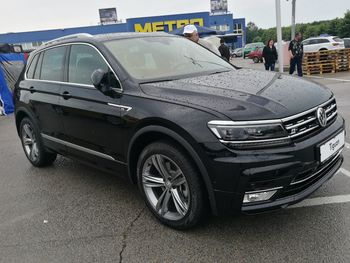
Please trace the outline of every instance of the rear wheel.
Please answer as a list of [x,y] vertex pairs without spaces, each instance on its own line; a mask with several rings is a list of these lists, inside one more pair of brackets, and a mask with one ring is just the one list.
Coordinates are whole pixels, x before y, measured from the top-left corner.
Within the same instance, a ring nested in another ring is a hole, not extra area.
[[147,205],[158,220],[164,224],[177,229],[186,229],[196,225],[202,217],[205,210],[205,200],[199,174],[185,153],[179,148],[171,143],[165,142],[155,142],[146,147],[140,155],[137,167],[139,188],[145,199]]
[[253,59],[254,63],[259,63],[259,58],[258,57],[254,57]]
[[38,167],[42,167],[47,166],[51,164],[56,160],[57,154],[48,152],[44,147],[42,141],[40,134],[37,128],[32,121],[28,118],[24,118],[21,122],[20,127],[20,136],[23,148],[26,155],[28,159],[34,166]]

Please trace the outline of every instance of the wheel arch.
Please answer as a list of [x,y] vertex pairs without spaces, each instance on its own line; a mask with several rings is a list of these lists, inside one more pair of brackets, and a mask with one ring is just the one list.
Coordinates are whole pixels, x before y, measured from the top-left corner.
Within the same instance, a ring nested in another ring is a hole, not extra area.
[[18,135],[20,132],[20,125],[23,119],[27,117],[28,118],[29,118],[38,125],[38,123],[35,117],[34,116],[28,109],[24,108],[20,108],[15,111],[15,122]]
[[170,140],[178,145],[187,153],[194,163],[199,171],[207,193],[212,213],[217,215],[217,211],[215,202],[214,191],[209,176],[208,172],[199,156],[199,155],[189,141],[184,138],[177,132],[167,127],[158,124],[154,124],[142,128],[137,131],[134,135],[129,144],[127,158],[129,179],[134,183],[137,183],[137,174],[136,176],[137,168],[136,170],[138,158],[143,149],[152,142],[164,139],[165,140]]

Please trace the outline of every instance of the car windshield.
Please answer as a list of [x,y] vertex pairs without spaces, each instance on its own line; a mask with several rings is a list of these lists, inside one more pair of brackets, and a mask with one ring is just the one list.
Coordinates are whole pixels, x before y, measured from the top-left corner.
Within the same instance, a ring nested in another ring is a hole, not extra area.
[[141,82],[153,81],[167,79],[177,79],[184,76],[200,74],[207,74],[231,70],[235,70],[233,66],[211,52],[197,44],[187,39],[180,37],[169,37],[147,37],[113,40],[105,42],[105,45],[115,57],[126,71],[135,79]]

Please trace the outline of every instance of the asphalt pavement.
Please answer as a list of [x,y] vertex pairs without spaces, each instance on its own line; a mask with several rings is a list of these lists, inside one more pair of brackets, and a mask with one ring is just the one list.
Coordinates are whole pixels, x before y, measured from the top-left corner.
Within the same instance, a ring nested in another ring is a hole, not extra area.
[[[304,202],[295,207],[264,215],[229,217],[208,217],[200,226],[188,231],[175,231],[159,224],[145,207],[137,188],[121,177],[109,175],[60,156],[52,167],[39,169],[32,167],[26,159],[16,133],[13,116],[0,117],[0,262],[168,262],[350,262],[350,146],[344,149],[345,161],[341,171]],[[346,118],[348,131],[350,123],[350,80],[350,73],[325,76],[313,79],[328,86],[335,93],[340,113]],[[349,132],[346,139],[350,143]]]

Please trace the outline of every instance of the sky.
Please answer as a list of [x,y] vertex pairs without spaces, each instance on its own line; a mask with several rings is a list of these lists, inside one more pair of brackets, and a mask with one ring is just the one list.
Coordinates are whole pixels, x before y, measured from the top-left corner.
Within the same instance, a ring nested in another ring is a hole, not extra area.
[[[23,0],[13,0],[9,1],[1,0],[0,33],[31,31],[50,29],[59,29],[73,27],[94,25],[98,24],[99,20],[98,9],[102,8],[117,7],[118,17],[124,21],[128,18],[183,13],[210,11],[210,0],[148,0],[144,1],[140,0],[62,0],[58,1],[42,0],[30,0],[27,4],[23,4]],[[348,8],[350,10],[350,0],[297,0],[297,15],[296,19],[297,23],[332,19],[338,17],[342,17]],[[245,17],[247,22],[252,21],[262,28],[266,28],[275,26],[275,0],[228,0],[228,10],[233,13],[234,17]],[[291,20],[291,3],[286,0],[281,0],[282,4],[282,25],[289,25]]]

